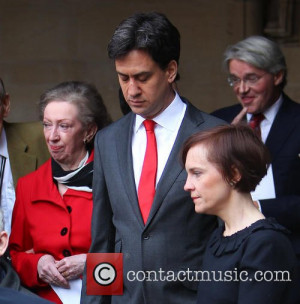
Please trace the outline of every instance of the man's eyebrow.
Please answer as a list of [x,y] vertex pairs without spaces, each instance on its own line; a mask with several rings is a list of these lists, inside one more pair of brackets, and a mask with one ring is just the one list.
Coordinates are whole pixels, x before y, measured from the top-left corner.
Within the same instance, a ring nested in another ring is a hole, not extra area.
[[[140,72],[132,75],[134,76],[132,77],[136,77],[134,78],[141,76],[147,75],[151,75],[151,72],[145,71]],[[117,71],[117,75],[118,74],[122,76],[130,76],[127,74],[123,73],[119,71]]]
[[[259,75],[255,72],[248,72],[250,73],[246,73],[245,76],[254,75]],[[238,77],[236,74],[232,73],[228,74],[231,76]]]

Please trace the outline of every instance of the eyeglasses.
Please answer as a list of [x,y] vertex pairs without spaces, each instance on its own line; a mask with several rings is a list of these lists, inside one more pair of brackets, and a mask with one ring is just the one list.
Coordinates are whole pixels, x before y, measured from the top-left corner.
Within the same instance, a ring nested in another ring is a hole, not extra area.
[[231,87],[235,87],[241,84],[242,80],[243,82],[243,83],[249,86],[252,86],[256,84],[266,73],[265,73],[261,75],[254,74],[250,74],[246,75],[243,79],[241,79],[233,75],[230,75],[227,79],[228,82]]

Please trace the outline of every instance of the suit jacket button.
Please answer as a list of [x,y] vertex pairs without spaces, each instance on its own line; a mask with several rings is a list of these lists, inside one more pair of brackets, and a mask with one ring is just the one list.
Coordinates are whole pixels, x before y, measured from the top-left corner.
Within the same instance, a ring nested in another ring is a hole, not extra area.
[[63,256],[66,257],[71,256],[71,252],[69,250],[65,249],[63,251]]
[[143,239],[146,240],[147,240],[151,237],[150,236],[149,234],[145,234],[144,236],[143,234]]
[[61,231],[61,235],[63,236],[67,234],[68,230],[65,226]]
[[71,206],[67,206],[67,209],[70,214],[72,211],[72,207]]

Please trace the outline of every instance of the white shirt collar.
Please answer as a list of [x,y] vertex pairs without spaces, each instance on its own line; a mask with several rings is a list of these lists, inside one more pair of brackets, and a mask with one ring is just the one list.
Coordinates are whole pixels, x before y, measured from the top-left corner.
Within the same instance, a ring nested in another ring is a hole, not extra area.
[[283,101],[283,98],[282,93],[279,98],[271,107],[267,109],[264,113],[265,118],[271,122],[271,124],[274,120]]
[[[168,130],[173,131],[177,129],[178,122],[182,115],[186,107],[186,105],[181,99],[177,92],[175,92],[175,97],[168,107],[161,113],[153,119],[157,124]],[[136,117],[134,131],[136,133],[142,125],[145,118],[139,115],[136,115]]]
[[[283,97],[282,94],[281,94],[277,101],[270,107],[265,111],[263,113],[265,117],[265,119],[271,123],[272,124],[276,116],[281,105],[283,101]],[[249,122],[252,116],[252,114],[248,113],[247,114],[247,121]]]
[[7,143],[6,134],[3,126],[2,131],[0,137],[0,155],[5,156],[7,159],[8,157],[8,152]]

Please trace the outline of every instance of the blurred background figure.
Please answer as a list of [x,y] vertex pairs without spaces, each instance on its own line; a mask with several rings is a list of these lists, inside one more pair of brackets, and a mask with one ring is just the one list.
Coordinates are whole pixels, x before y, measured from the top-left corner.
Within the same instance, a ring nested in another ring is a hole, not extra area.
[[69,280],[78,279],[82,274],[91,240],[91,217],[93,204],[92,199],[93,158],[94,160],[93,142],[96,132],[110,123],[110,118],[100,95],[94,86],[86,83],[72,81],[74,82],[65,82],[45,92],[41,97],[39,105],[41,121],[43,121],[45,138],[51,158],[36,171],[24,177],[19,179],[16,192],[16,201],[13,213],[12,230],[10,241],[10,249],[13,265],[20,277],[23,284],[41,296],[57,303],[63,303],[54,291],[55,287],[70,288]]
[[4,213],[5,231],[10,235],[11,227],[11,217],[15,199],[15,186],[19,177],[23,176],[35,170],[49,158],[49,153],[44,139],[42,127],[40,122],[9,123],[3,120],[8,116],[10,109],[10,97],[6,90],[2,80],[0,77],[0,181],[1,207]]
[[[289,240],[286,235],[289,232],[272,218],[266,218],[254,205],[250,194],[261,180],[266,173],[269,162],[269,154],[266,148],[253,131],[246,126],[241,126],[228,125],[197,133],[189,138],[183,146],[182,159],[188,175],[184,189],[189,192],[194,203],[196,212],[218,216],[225,224],[217,228],[211,237],[207,245],[201,270],[208,273],[209,278],[200,280],[197,303],[218,304],[234,303],[238,304],[247,303],[300,303],[292,300],[292,294],[295,289],[294,281],[296,266],[296,258]],[[283,270],[286,276],[280,279],[274,275]],[[274,274],[273,278],[264,276],[266,272]]]

